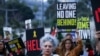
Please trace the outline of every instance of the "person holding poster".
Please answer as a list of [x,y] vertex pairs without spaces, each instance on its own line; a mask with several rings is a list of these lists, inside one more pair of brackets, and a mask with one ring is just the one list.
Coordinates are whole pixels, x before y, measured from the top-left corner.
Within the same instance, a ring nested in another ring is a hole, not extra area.
[[100,31],[96,31],[95,37],[95,41],[94,48],[95,46],[94,54],[95,52],[94,56],[100,56]]
[[58,54],[61,56],[78,56],[80,53],[83,47],[82,41],[80,37],[78,36],[76,40],[77,44],[78,45],[73,48],[73,41],[71,39],[67,39],[67,38],[63,40],[62,41],[59,46],[59,49]]
[[95,55],[93,56],[100,56],[100,40],[98,40],[96,44],[95,50],[96,48]]
[[42,52],[41,53],[39,56],[56,56],[54,55],[59,56],[57,54],[53,54],[54,49],[58,46],[58,41],[55,36],[54,38],[52,35],[48,34],[44,36],[40,39],[40,47]]

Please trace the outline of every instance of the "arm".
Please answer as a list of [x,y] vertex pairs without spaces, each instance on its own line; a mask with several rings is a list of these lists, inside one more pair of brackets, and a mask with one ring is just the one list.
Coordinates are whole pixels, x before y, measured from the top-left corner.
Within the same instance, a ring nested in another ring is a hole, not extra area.
[[79,55],[79,54],[82,50],[83,47],[82,40],[78,40],[77,45],[72,51],[77,55]]

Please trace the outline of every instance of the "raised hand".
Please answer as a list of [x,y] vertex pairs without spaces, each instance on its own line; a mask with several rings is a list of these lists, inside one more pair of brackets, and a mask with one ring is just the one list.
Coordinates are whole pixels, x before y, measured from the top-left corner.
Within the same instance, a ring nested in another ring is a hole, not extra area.
[[80,41],[81,39],[80,35],[79,37],[79,32],[80,31],[76,30],[77,38],[76,37],[76,42]]

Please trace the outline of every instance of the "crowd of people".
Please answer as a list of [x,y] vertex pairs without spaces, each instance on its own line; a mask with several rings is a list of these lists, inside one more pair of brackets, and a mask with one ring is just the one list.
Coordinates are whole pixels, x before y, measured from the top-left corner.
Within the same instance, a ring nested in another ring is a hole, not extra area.
[[[55,37],[50,34],[44,35],[45,36],[41,37],[40,42],[41,53],[38,55],[36,56],[100,56],[100,32],[98,32],[96,33],[95,44],[93,45],[91,45],[91,41],[90,40],[86,40],[86,43],[84,44],[81,38],[78,33],[79,32],[75,32],[77,33],[77,36],[76,41],[73,41],[72,35],[69,33],[70,34],[66,34],[66,35],[61,41],[60,43],[57,38],[58,37]],[[5,47],[5,45],[4,41],[1,40],[0,43],[0,56],[27,56],[29,55],[25,55],[25,53],[23,49],[19,49],[14,52],[9,53]]]
[[63,38],[61,42],[58,43],[58,40],[52,36],[47,35],[47,36],[42,37],[40,40],[40,44],[42,52],[41,55],[38,56],[100,56],[100,42],[99,38],[100,40],[99,36],[100,34],[98,33],[96,33],[96,41],[94,47],[92,47],[91,42],[90,40],[86,40],[86,44],[84,44],[81,38],[77,32],[77,37],[75,42],[73,42],[73,39],[71,34],[67,34],[65,38]]

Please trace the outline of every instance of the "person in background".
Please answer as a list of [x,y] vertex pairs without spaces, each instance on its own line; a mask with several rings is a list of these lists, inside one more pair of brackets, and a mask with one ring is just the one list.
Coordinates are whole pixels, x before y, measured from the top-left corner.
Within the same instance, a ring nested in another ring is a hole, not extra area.
[[94,49],[95,47],[94,52],[95,53],[94,56],[100,56],[100,31],[95,31],[95,36],[94,40],[95,44],[94,42]]
[[[69,33],[67,34],[66,35],[64,39],[61,40],[67,39],[71,39],[73,41],[73,36]],[[84,52],[83,51],[82,49],[78,56],[83,55]],[[78,43],[74,42],[73,43],[73,47],[77,46],[77,44]],[[77,33],[77,32],[76,31],[76,33]]]
[[5,47],[5,45],[3,41],[4,40],[0,40],[0,56],[7,56],[7,51]]
[[98,40],[96,44],[96,49],[95,47],[96,51],[94,56],[100,56],[100,40]]
[[17,49],[16,51],[9,53],[9,55],[7,56],[25,56],[24,49]]
[[86,46],[85,47],[88,53],[88,56],[94,56],[94,52],[92,47],[91,44],[90,40],[88,38],[86,41]]
[[[53,35],[48,34],[44,36],[40,39],[40,45],[41,51],[42,51],[40,55],[37,56],[55,56],[55,54],[53,54],[53,52],[58,45],[58,41],[57,38],[52,36]],[[58,56],[57,54],[56,56]]]
[[78,45],[73,48],[73,43],[72,39],[64,38],[60,44],[58,48],[58,53],[57,51],[58,55],[63,56],[78,56],[81,51],[83,47],[82,41],[80,37],[79,38],[79,34],[77,39],[76,40],[77,44]]

